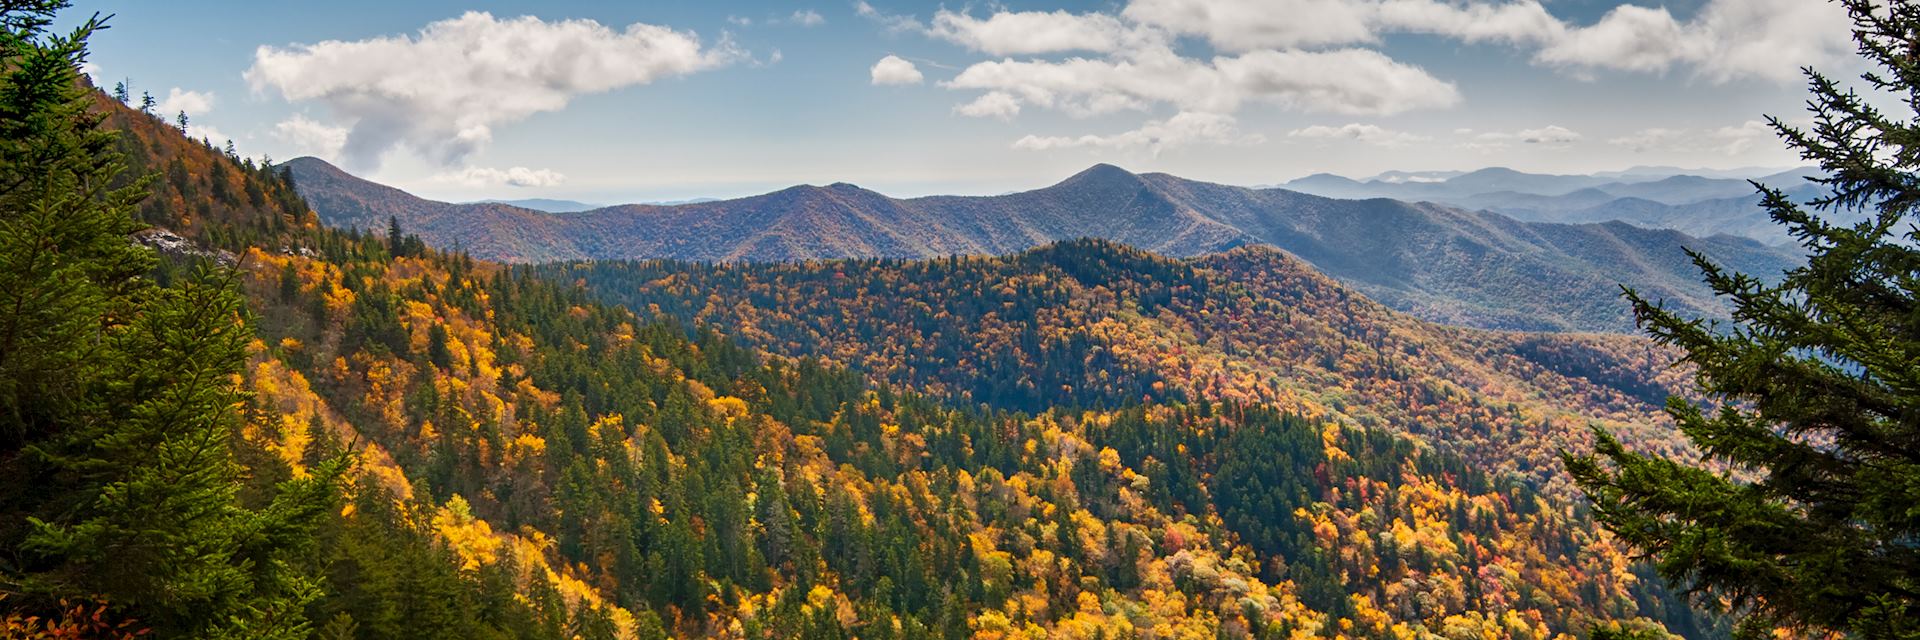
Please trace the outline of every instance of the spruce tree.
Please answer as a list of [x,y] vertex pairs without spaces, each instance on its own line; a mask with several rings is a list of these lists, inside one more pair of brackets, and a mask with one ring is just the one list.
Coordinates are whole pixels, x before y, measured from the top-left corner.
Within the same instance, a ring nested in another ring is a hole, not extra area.
[[[1786,143],[1822,168],[1829,195],[1802,206],[1774,188],[1757,185],[1772,219],[1788,227],[1810,255],[1778,283],[1728,271],[1695,254],[1705,279],[1733,308],[1730,324],[1681,317],[1629,290],[1627,295],[1644,330],[1658,341],[1681,349],[1708,401],[1702,407],[1674,397],[1667,410],[1705,459],[1695,464],[1632,452],[1602,431],[1594,454],[1565,458],[1602,524],[1652,559],[1663,577],[1690,589],[1703,600],[1746,614],[1742,628],[1755,633],[1774,627],[1847,633],[1866,638],[1920,638],[1920,430],[1920,232],[1911,216],[1920,199],[1920,125],[1911,119],[1920,103],[1920,7],[1909,1],[1841,0],[1853,17],[1859,53],[1880,69],[1863,75],[1867,96],[1809,68],[1813,125],[1803,128],[1768,120]],[[1822,215],[1853,208],[1872,212],[1867,221],[1852,225],[1830,224]],[[1898,114],[1877,105],[1899,105]]]
[[66,36],[47,32],[65,0],[27,0],[0,5],[0,254],[0,487],[0,599],[9,610],[52,611],[61,600],[106,601],[111,615],[132,618],[162,637],[231,638],[296,638],[308,635],[302,608],[317,594],[315,582],[296,568],[295,554],[310,542],[308,527],[328,508],[341,464],[331,461],[306,480],[281,485],[267,504],[256,510],[239,504],[240,472],[233,450],[242,399],[232,380],[244,365],[250,333],[231,273],[204,267],[177,286],[158,286],[147,276],[158,264],[152,253],[128,238],[141,227],[133,216],[150,177],[114,189],[126,169],[78,71],[90,35],[104,26],[96,16]]

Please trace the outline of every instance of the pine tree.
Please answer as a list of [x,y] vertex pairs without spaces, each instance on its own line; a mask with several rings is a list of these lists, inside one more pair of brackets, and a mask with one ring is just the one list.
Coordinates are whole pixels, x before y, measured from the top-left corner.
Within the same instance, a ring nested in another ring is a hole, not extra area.
[[231,448],[241,399],[230,380],[243,367],[250,334],[231,275],[204,269],[178,286],[159,287],[145,275],[157,265],[151,252],[127,240],[140,226],[132,216],[150,178],[113,190],[125,167],[78,77],[89,35],[104,26],[96,16],[63,37],[46,32],[65,0],[29,0],[0,7],[0,242],[0,484],[0,583],[7,608],[47,611],[63,599],[98,601],[166,637],[296,638],[308,634],[302,608],[317,593],[315,582],[294,567],[293,556],[312,540],[306,528],[327,509],[341,465],[337,461],[316,469],[313,478],[281,485],[270,502],[256,512],[239,505],[240,471]]
[[[1920,230],[1911,217],[1920,199],[1920,123],[1881,111],[1878,104],[1920,105],[1920,7],[1908,1],[1879,7],[1874,0],[1842,0],[1854,19],[1860,54],[1882,69],[1862,76],[1871,91],[1898,99],[1872,100],[1808,68],[1814,124],[1805,130],[1769,119],[1786,142],[1824,170],[1831,195],[1800,206],[1776,189],[1761,186],[1764,207],[1809,250],[1809,260],[1776,284],[1722,269],[1695,254],[1706,281],[1735,309],[1731,325],[1682,318],[1632,291],[1626,292],[1644,329],[1658,341],[1681,349],[1715,408],[1671,398],[1668,411],[1709,462],[1700,466],[1628,451],[1614,437],[1600,432],[1596,454],[1565,458],[1603,524],[1654,560],[1663,577],[1748,614],[1742,625],[1751,632],[1777,627],[1848,632],[1864,638],[1920,638],[1920,472],[1920,249]],[[1872,210],[1871,219],[1853,226],[1829,225],[1818,213],[1855,208]]]

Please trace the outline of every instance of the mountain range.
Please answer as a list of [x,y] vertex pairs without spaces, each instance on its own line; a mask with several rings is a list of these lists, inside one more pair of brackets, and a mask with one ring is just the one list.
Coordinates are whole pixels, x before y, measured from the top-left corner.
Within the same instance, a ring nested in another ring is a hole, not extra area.
[[[1799,263],[1798,252],[1732,236],[1696,237],[1621,223],[1573,224],[1529,222],[1496,213],[1386,199],[1342,200],[1282,189],[1254,189],[1201,182],[1158,173],[1137,174],[1103,163],[1043,189],[996,196],[937,196],[897,199],[849,184],[805,185],[747,198],[679,205],[625,205],[556,215],[504,204],[455,204],[431,201],[350,175],[316,158],[300,158],[284,164],[323,221],[336,226],[378,230],[390,219],[434,245],[461,248],[480,258],[510,262],[659,258],[715,262],[999,255],[1076,237],[1101,238],[1172,256],[1195,256],[1263,243],[1285,250],[1384,304],[1430,320],[1490,328],[1540,330],[1628,331],[1633,323],[1617,296],[1620,283],[1699,315],[1722,315],[1682,249],[1692,248],[1731,268],[1767,277]],[[1492,188],[1524,173],[1478,175],[1474,180]]]
[[[1809,180],[1820,174],[1811,168],[1771,171],[1758,170],[1689,171],[1665,167],[1641,167],[1625,171],[1582,175],[1534,174],[1496,167],[1472,172],[1388,172],[1363,181],[1330,174],[1316,174],[1286,183],[1280,187],[1335,198],[1389,198],[1407,201],[1428,201],[1473,210],[1486,210],[1528,221],[1578,224],[1620,221],[1643,227],[1673,229],[1697,236],[1728,234],[1755,239],[1769,245],[1790,246],[1794,240],[1764,212],[1752,181],[1781,190],[1797,202],[1806,203],[1827,195],[1826,188]],[[1856,222],[1865,218],[1857,212],[1828,213],[1830,220]]]

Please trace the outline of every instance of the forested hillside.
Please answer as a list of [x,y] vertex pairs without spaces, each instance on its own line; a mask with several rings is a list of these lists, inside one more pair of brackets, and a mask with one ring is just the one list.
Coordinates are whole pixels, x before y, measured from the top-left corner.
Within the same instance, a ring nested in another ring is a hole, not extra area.
[[[1117,358],[1113,370],[1142,372],[1051,406],[1016,383],[1000,407],[948,400],[966,381],[944,370],[878,382],[833,362],[763,353],[726,336],[752,334],[750,324],[680,324],[597,302],[585,291],[433,248],[403,231],[370,236],[322,229],[280,169],[233,158],[96,93],[87,98],[119,136],[91,154],[125,153],[128,215],[178,235],[145,280],[159,289],[240,293],[232,310],[199,317],[231,340],[231,377],[232,402],[199,405],[199,425],[232,429],[195,450],[223,475],[233,502],[274,523],[294,503],[306,514],[243,536],[242,549],[300,549],[300,553],[215,558],[285,586],[274,594],[184,581],[141,592],[91,573],[42,573],[39,525],[88,527],[44,506],[93,485],[83,473],[5,501],[0,537],[16,560],[0,563],[0,627],[31,637],[65,637],[101,627],[161,637],[891,638],[964,637],[1560,637],[1615,619],[1690,634],[1721,632],[1632,562],[1578,510],[1506,472],[1404,438],[1411,415],[1352,419],[1336,399],[1291,402],[1304,387],[1229,380],[1212,354],[1196,348],[1188,373]],[[1089,277],[1209,284],[1190,265],[1094,244],[1025,255]],[[1615,361],[1559,346],[1516,355],[1509,366],[1610,371]],[[9,447],[0,462],[9,478],[37,478],[46,460]],[[1394,366],[1383,354],[1333,352],[1328,368]],[[271,594],[276,607],[243,626],[208,612],[250,607]],[[1629,402],[1611,376],[1563,391]],[[1130,313],[1176,313],[1197,301],[1182,293]],[[1275,260],[1255,251],[1218,260]],[[1267,306],[1207,313],[1279,313]],[[1384,313],[1357,297],[1353,313]],[[172,413],[141,414],[163,429]],[[1338,289],[1300,269],[1311,287]],[[1198,343],[1248,349],[1223,337]],[[1059,382],[1099,375],[1081,368]]]
[[1504,329],[1631,332],[1633,320],[1616,295],[1622,282],[1649,292],[1690,313],[1720,317],[1725,311],[1698,279],[1684,249],[1697,250],[1747,272],[1769,277],[1798,262],[1799,252],[1728,236],[1700,237],[1619,223],[1547,224],[1432,204],[1385,200],[1337,200],[1279,189],[1250,189],[1097,165],[1045,188],[996,196],[894,198],[849,184],[803,185],[753,197],[668,206],[628,205],[554,215],[498,204],[453,204],[430,201],[346,174],[319,159],[299,158],[287,164],[327,225],[378,231],[392,218],[438,246],[460,245],[479,257],[510,262],[594,259],[664,259],[740,262],[851,258],[935,258],[953,255],[999,255],[1081,237],[1100,238],[1172,256],[1193,257],[1255,243],[1280,247],[1381,303],[1432,321]]
[[1528,476],[1557,492],[1565,488],[1555,455],[1560,447],[1586,445],[1590,423],[1621,430],[1641,447],[1675,455],[1686,451],[1659,410],[1668,394],[1685,392],[1683,371],[1665,368],[1673,355],[1643,339],[1599,334],[1532,334],[1464,329],[1423,322],[1370,301],[1275,249],[1254,246],[1196,259],[1171,259],[1100,240],[1060,243],[1009,257],[717,265],[663,261],[574,263],[518,268],[600,294],[604,299],[714,328],[746,344],[795,357],[821,357],[871,373],[873,378],[991,407],[1035,411],[1052,406],[1116,407],[1144,401],[1257,403],[1340,424],[1393,430],[1463,454],[1483,468]]

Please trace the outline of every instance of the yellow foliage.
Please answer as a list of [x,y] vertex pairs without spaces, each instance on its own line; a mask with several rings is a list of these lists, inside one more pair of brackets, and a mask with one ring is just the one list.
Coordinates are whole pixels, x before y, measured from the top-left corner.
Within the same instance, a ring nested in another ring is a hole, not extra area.
[[447,503],[437,510],[433,518],[433,527],[461,559],[463,570],[476,570],[481,566],[495,562],[502,543],[494,534],[488,522],[473,517],[468,502],[456,493]]

